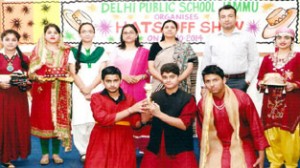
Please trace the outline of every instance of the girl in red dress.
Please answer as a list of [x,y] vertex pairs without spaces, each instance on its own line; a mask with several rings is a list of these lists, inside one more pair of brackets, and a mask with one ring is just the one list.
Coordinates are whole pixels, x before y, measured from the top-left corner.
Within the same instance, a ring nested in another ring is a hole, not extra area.
[[45,26],[43,35],[38,42],[30,58],[29,75],[31,79],[36,80],[33,84],[31,93],[32,95],[31,126],[31,134],[40,138],[42,153],[42,157],[40,161],[41,165],[49,164],[49,139],[52,139],[52,158],[55,164],[59,164],[63,163],[63,159],[59,155],[59,146],[61,140],[66,152],[71,150],[70,116],[71,108],[71,86],[68,73],[67,63],[70,47],[63,43],[59,27],[54,24],[50,24]]
[[[270,145],[270,147],[266,149],[266,154],[272,168],[280,167],[284,164],[286,168],[297,167],[300,154],[300,108],[300,52],[294,52],[292,48],[295,35],[294,29],[284,27],[277,30],[275,34],[275,38],[276,52],[269,55],[265,56],[261,65],[258,76],[258,85],[260,90],[264,92],[263,98],[262,115],[262,119],[265,131],[265,135]],[[270,75],[273,75],[273,79],[274,81],[270,83]],[[278,75],[274,78],[274,74]]]
[[[0,124],[0,161],[4,167],[14,168],[15,167],[11,162],[12,160],[16,160],[20,157],[25,159],[30,153],[31,146],[30,143],[30,133],[29,110],[26,89],[26,82],[27,84],[26,76],[28,68],[28,58],[24,55],[22,53],[18,47],[18,44],[20,37],[19,33],[14,30],[6,30],[1,34],[1,38],[2,42],[4,48],[0,52]],[[11,83],[11,74],[17,71],[24,77],[24,83],[23,81],[18,88],[18,83]]]

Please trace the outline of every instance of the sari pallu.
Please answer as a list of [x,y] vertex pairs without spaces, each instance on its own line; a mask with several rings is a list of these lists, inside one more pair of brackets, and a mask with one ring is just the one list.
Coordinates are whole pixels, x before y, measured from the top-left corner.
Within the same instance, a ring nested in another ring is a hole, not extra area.
[[[146,48],[139,47],[133,60],[129,75],[133,75],[134,76],[142,74],[148,74],[147,69],[148,71],[148,60],[149,50],[145,49]],[[138,83],[134,84],[128,84],[128,83],[123,81],[121,84],[121,88],[122,88],[124,92],[130,95],[135,98],[135,101],[139,101],[144,99],[145,97],[146,99],[146,92],[144,88],[146,82],[149,82],[149,78],[141,80]]]
[[[171,46],[164,48],[160,51],[158,53],[155,58],[154,63],[154,67],[160,72],[161,67],[165,64],[168,63],[176,63],[178,66],[180,70],[180,74],[182,74],[187,68],[188,62],[191,60],[197,59],[197,57],[191,46],[178,41],[177,43]],[[191,93],[193,85],[192,84],[191,80],[195,80],[196,76],[195,74],[191,74],[188,78],[182,81],[181,80],[180,87],[181,89],[189,93]],[[155,92],[163,89],[164,87],[162,83],[156,79],[153,79],[153,92]]]
[[[48,81],[42,82],[34,82],[31,92],[32,96],[31,131],[32,135],[42,138],[50,138],[57,137],[62,141],[62,145],[65,147],[65,151],[71,151],[71,138],[70,116],[71,108],[71,85],[69,82],[56,79]],[[68,57],[70,50],[70,46],[64,45],[61,41],[59,44],[59,52],[54,54],[50,52],[46,49],[45,44],[44,37],[42,37],[35,48],[31,57],[31,63],[29,67],[29,73],[44,76],[49,72],[59,69],[67,69],[68,62]],[[67,71],[60,72],[67,74]]]

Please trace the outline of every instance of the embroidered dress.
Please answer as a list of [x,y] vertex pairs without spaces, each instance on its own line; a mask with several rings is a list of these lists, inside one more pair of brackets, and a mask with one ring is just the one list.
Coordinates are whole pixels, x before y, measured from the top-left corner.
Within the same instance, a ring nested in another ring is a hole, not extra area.
[[45,81],[43,82],[34,82],[31,90],[32,100],[31,123],[31,134],[40,138],[51,138],[58,137],[58,139],[62,140],[62,144],[65,148],[65,152],[71,150],[72,143],[71,142],[71,128],[70,124],[71,102],[71,86],[70,81],[67,80],[68,73],[67,69],[68,69],[67,65],[68,57],[70,51],[70,47],[66,45],[61,41],[59,44],[59,49],[58,53],[53,53],[46,49],[45,44],[44,37],[41,37],[36,47],[34,48],[33,53],[30,59],[29,74],[36,74],[42,76]]
[[[262,114],[262,118],[265,130],[274,127],[279,127],[282,129],[293,133],[300,121],[300,89],[296,89],[290,92],[286,92],[286,94],[283,94],[283,87],[276,87],[268,86],[269,94],[264,93],[263,101]],[[287,63],[279,68],[274,67],[274,63],[275,59],[273,54],[265,57],[262,63],[258,76],[259,81],[263,79],[265,74],[271,72],[276,72],[280,74],[289,82],[296,83],[300,88],[300,53],[294,53]]]
[[300,53],[292,53],[283,60],[279,61],[273,54],[265,56],[261,65],[258,76],[258,81],[263,80],[265,74],[277,72],[289,82],[296,83],[299,89],[295,89],[289,92],[285,91],[284,87],[280,86],[268,86],[268,93],[264,92],[263,98],[262,115],[262,119],[265,131],[265,136],[266,136],[271,147],[266,149],[266,153],[272,167],[281,167],[282,163],[287,167],[297,167],[298,162],[300,155],[300,138],[299,134],[300,120],[300,59]]
[[[0,162],[6,163],[13,160],[17,160],[19,156],[24,159],[30,154],[31,147],[30,142],[30,130],[29,109],[28,104],[27,93],[20,91],[17,86],[12,86],[7,89],[0,89]],[[0,75],[7,75],[13,73],[8,71],[7,67],[8,63],[4,56],[4,52],[3,49],[0,53]],[[17,54],[11,61],[14,71],[22,70],[21,65],[21,60]],[[23,55],[24,60],[28,63],[28,58]]]

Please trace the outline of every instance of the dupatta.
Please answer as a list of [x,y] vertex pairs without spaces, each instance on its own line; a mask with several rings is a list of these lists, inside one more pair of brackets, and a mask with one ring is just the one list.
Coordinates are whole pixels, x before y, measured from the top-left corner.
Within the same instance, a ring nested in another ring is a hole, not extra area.
[[[148,60],[149,50],[146,49],[142,47],[139,47],[136,53],[133,61],[132,64],[129,75],[133,75],[148,74],[147,72],[148,68]],[[138,83],[134,84],[129,84],[125,82],[122,82],[122,89],[128,94],[134,97],[136,101],[139,101],[145,98],[146,97],[146,93],[144,89],[144,86],[146,82],[149,82],[149,78],[141,80]]]
[[[62,146],[64,146],[66,151],[70,151],[72,146],[71,127],[70,123],[71,105],[71,83],[59,80],[51,80],[51,88],[51,103],[51,110],[52,120],[54,127],[54,133],[62,142]],[[68,57],[70,50],[70,46],[64,44],[62,40],[62,36],[60,36],[60,40],[58,44],[59,52],[56,54],[50,53],[46,48],[46,43],[45,38],[43,33],[42,35],[33,51],[32,55],[30,58],[29,73],[35,73],[42,76],[45,76],[47,72],[51,71],[53,69],[63,68],[63,69],[67,70],[68,62]],[[65,73],[69,73],[66,70]]]

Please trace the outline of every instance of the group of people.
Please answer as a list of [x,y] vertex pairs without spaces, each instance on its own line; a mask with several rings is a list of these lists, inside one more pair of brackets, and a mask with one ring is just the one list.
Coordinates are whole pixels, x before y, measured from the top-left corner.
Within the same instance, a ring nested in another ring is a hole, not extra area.
[[[174,20],[166,20],[161,27],[162,37],[161,41],[151,45],[150,50],[143,47],[139,41],[138,29],[132,24],[127,24],[121,29],[120,43],[113,52],[107,52],[104,47],[94,46],[95,27],[90,23],[82,23],[77,31],[81,40],[78,46],[72,47],[64,43],[59,27],[53,23],[45,26],[43,34],[36,45],[30,56],[23,55],[18,46],[20,35],[16,30],[5,30],[1,35],[3,48],[0,52],[0,131],[0,161],[3,166],[13,168],[11,161],[21,158],[26,158],[30,153],[30,134],[39,137],[42,153],[40,164],[45,165],[50,163],[49,141],[52,143],[52,159],[55,164],[62,164],[63,160],[59,155],[60,143],[67,152],[72,149],[72,136],[86,168],[103,167],[125,167],[132,168],[136,167],[136,145],[144,152],[140,168],[169,167],[211,168],[220,167],[230,168],[253,167],[263,168],[265,151],[272,168],[280,168],[284,163],[287,168],[297,168],[300,152],[300,111],[300,54],[293,51],[294,31],[289,28],[281,28],[276,31],[274,42],[276,48],[275,52],[265,57],[259,69],[259,57],[254,38],[248,33],[238,30],[235,26],[237,17],[235,8],[228,4],[219,9],[219,21],[223,31],[211,36],[205,45],[204,55],[201,65],[201,91],[202,99],[197,103],[193,95],[194,84],[191,79],[196,78],[193,70],[198,58],[190,45],[179,41],[176,37],[178,26]],[[261,119],[246,90],[258,71],[257,89],[264,94]],[[193,123],[196,118],[200,150],[200,162],[199,165],[193,151]],[[32,99],[30,117],[29,115],[28,94]],[[150,82],[152,87],[145,89],[144,86]],[[267,82],[266,76],[274,82]]]

